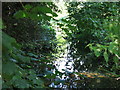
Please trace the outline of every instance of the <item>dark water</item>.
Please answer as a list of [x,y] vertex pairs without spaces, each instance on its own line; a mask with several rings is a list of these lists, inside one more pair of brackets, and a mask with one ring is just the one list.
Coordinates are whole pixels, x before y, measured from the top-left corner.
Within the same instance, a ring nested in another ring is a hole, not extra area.
[[59,81],[61,82],[57,84],[54,83],[54,82],[49,85],[50,87],[57,88],[69,88],[67,89],[72,88],[89,88],[87,89],[96,88],[120,88],[120,80],[116,80],[115,77],[93,77],[95,78],[84,77],[82,76],[80,77],[74,73],[79,71],[75,70],[74,71],[73,60],[73,59],[69,57],[68,58],[66,53],[63,58],[59,58],[58,61],[55,62],[56,67],[58,70],[59,71],[63,73],[64,73],[61,78],[59,77],[58,77],[54,80]]
[[[98,76],[90,77],[91,72],[94,74],[95,74],[92,70],[90,73],[90,70],[86,75],[82,75],[80,76],[77,74],[75,73],[79,73],[78,70],[74,70],[74,60],[71,56],[70,58],[69,51],[70,50],[66,50],[64,56],[62,58],[58,58],[54,63],[58,71],[62,73],[63,74],[62,77],[57,76],[59,77],[55,77],[57,78],[53,81],[58,81],[60,82],[56,84],[55,82],[51,83],[49,86],[49,87],[56,88],[67,88],[65,89],[74,88],[86,88],[90,89],[95,88],[120,88],[120,80],[116,80],[116,77],[109,77],[107,76],[103,77],[99,77],[103,75],[104,76],[102,73],[98,73],[101,75]],[[81,71],[82,73],[86,73],[87,68],[88,69],[87,67],[85,71]],[[81,65],[85,62],[83,62],[81,60],[80,65]]]

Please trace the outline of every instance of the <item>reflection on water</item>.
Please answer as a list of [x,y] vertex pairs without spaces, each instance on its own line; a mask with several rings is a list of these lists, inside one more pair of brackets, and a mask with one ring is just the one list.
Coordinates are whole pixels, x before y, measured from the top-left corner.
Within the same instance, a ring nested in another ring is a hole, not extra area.
[[69,46],[70,45],[66,44],[65,54],[61,57],[63,58],[59,58],[54,62],[56,67],[58,70],[58,71],[63,72],[68,71],[69,72],[73,72],[73,58],[70,57],[68,53],[69,53]]
[[72,72],[73,72],[73,61],[69,59],[69,61],[67,57],[63,57],[65,58],[61,58],[55,62],[55,65],[58,70],[58,71],[63,72],[67,71]]
[[[53,81],[49,86],[49,87],[56,88],[69,88],[67,89],[72,88],[89,88],[87,89],[96,88],[120,88],[120,81],[116,80],[114,79],[116,78],[110,77],[105,76],[100,73],[90,72],[85,72],[87,71],[87,67],[86,70],[79,72],[76,70],[74,70],[74,62],[73,58],[70,57],[68,53],[69,51],[70,50],[66,50],[64,56],[62,58],[58,58],[54,63],[59,72],[64,73],[62,76],[62,78],[59,76],[58,75],[54,81],[63,81],[61,82],[57,84],[56,85]],[[80,66],[84,64],[84,62],[82,61],[78,62],[80,63]],[[80,74],[75,74],[78,73]]]

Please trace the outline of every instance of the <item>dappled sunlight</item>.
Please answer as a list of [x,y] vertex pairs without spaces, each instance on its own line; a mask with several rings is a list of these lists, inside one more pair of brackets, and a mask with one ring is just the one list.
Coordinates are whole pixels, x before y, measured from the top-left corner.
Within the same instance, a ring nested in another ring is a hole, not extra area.
[[86,88],[90,89],[99,88],[120,88],[120,51],[120,29],[119,16],[120,6],[119,2],[90,2],[93,0],[67,0],[69,1],[62,0],[56,1],[58,0],[52,0],[53,2],[2,2],[2,18],[0,20],[2,27],[0,27],[3,30],[0,32],[2,40],[2,45],[0,45],[0,49],[2,50],[2,68],[0,74],[1,81],[3,89],[18,89],[16,88],[25,89],[30,89],[34,88],[41,89],[56,89],[61,88],[69,90],[70,89],[75,89]]

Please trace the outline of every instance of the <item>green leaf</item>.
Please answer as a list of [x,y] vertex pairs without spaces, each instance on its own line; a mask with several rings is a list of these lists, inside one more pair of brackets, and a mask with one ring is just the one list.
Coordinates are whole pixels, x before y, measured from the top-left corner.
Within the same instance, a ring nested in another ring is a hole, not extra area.
[[18,61],[26,62],[30,62],[30,57],[24,56],[18,53],[19,54],[12,54],[13,58],[17,60]]
[[95,44],[98,45],[96,46],[102,49],[106,49],[107,47],[107,46],[99,44]]
[[26,17],[25,11],[20,10],[14,14],[14,17],[17,19]]
[[33,61],[39,61],[39,59],[33,58],[30,59]]
[[10,75],[16,72],[17,71],[17,67],[15,63],[9,62],[5,62],[7,63],[3,63],[3,73],[7,74],[11,74]]
[[51,79],[56,78],[56,75],[54,74],[50,75],[52,74],[48,74],[44,77]]
[[4,29],[5,28],[5,24],[4,26],[2,19],[0,17],[0,29]]
[[116,43],[112,42],[111,42],[108,48],[109,52],[110,50],[110,53],[114,54],[112,53],[117,54],[118,54],[118,50],[116,49],[118,49],[118,45]]
[[57,85],[61,83],[65,83],[65,80],[58,80],[53,82]]
[[12,81],[11,79],[12,83],[19,79],[23,79],[18,75],[15,75],[12,79]]
[[27,10],[29,10],[33,7],[32,6],[28,4],[23,7]]
[[2,88],[10,88],[6,83],[2,83]]
[[52,10],[50,8],[43,6],[38,6],[34,7],[31,11],[31,12],[36,13],[41,13],[39,12],[46,13],[52,13]]
[[36,79],[36,74],[34,73],[32,74],[31,74],[27,77],[29,80],[33,80]]
[[10,81],[12,79],[13,75],[14,74],[4,73],[3,71],[2,76],[3,80]]
[[115,56],[114,55],[113,59],[116,66],[116,69],[119,65],[119,59]]
[[11,52],[12,52],[12,51],[14,48],[15,47],[19,49],[20,47],[16,42],[16,40],[8,35],[6,33],[2,32],[2,46],[3,50],[2,48],[3,54],[3,56],[7,54],[5,53]]
[[26,54],[32,57],[38,58],[38,55],[36,55],[32,53],[28,53]]
[[36,13],[29,13],[28,16],[33,20],[42,20],[43,19],[42,16],[38,16],[38,14]]
[[53,12],[52,12],[52,15],[55,17],[59,16],[55,13]]
[[27,81],[28,80],[20,79],[16,79],[14,83],[15,86],[19,88],[29,88],[30,85],[29,84]]
[[113,52],[114,44],[112,43],[111,42],[108,49],[113,55]]
[[42,19],[50,21],[52,17],[50,16],[44,15],[40,16],[42,17]]
[[44,86],[44,82],[39,78],[35,77],[37,78],[33,80],[33,83],[38,85],[39,86],[43,87]]
[[105,59],[106,63],[108,63],[108,57],[109,57],[107,53],[107,52],[106,50],[103,54],[103,55]]
[[100,56],[101,52],[101,50],[99,49],[94,49],[95,54],[98,58]]

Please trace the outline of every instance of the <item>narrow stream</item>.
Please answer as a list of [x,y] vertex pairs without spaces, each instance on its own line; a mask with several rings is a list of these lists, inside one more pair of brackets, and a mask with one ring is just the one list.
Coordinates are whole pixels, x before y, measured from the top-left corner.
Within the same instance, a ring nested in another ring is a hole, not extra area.
[[[95,88],[111,88],[109,87],[113,88],[117,88],[120,87],[120,81],[118,81],[113,78],[108,77],[106,78],[97,78],[99,77],[93,78],[85,78],[87,77],[83,78],[78,78],[74,77],[76,78],[71,78],[70,76],[62,75],[62,78],[59,77],[59,76],[55,79],[58,80],[62,80],[68,83],[69,85],[62,83],[62,82],[56,85],[54,82],[49,85],[49,87],[56,88],[69,88],[67,89],[72,88],[90,88],[88,89]],[[78,72],[77,70],[74,70],[74,61],[72,57],[70,57],[69,52],[69,48],[66,48],[65,51],[65,53],[62,58],[58,58],[54,63],[58,71],[62,73],[67,73],[65,74],[69,75],[69,73]],[[66,47],[69,47],[67,44]],[[83,63],[82,61],[81,64]],[[82,71],[85,72],[87,71]]]
[[58,71],[63,72],[68,71],[69,72],[73,72],[73,60],[70,56],[69,58],[68,52],[69,53],[68,51],[70,50],[65,50],[65,53],[63,57],[62,58],[58,58],[55,62],[55,65],[58,70]]
[[[69,47],[68,49],[69,45],[67,43],[66,46],[66,50],[65,48],[64,53],[65,54],[61,53],[63,56],[59,58],[59,56],[55,62],[54,60],[54,65],[55,65],[57,70],[62,73],[71,73],[75,70],[72,69],[74,68],[73,65],[73,58],[69,56]],[[63,83],[58,84],[60,85],[56,85],[53,83],[51,83],[50,87],[57,88],[67,88],[68,86],[67,85],[63,85]],[[66,77],[65,75],[62,75],[62,78],[58,77],[57,78],[61,80],[66,80],[70,77]]]

